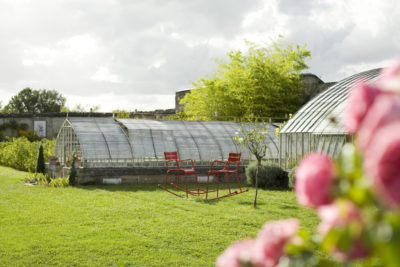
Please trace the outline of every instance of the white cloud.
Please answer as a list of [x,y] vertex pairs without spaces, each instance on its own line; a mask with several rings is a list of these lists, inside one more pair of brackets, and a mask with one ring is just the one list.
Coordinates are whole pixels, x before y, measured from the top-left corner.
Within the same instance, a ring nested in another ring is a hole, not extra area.
[[100,66],[96,72],[95,74],[90,77],[91,80],[103,82],[103,81],[108,82],[117,83],[121,83],[121,80],[118,75],[111,73],[108,67],[102,66]]
[[174,106],[173,96],[176,91],[191,88],[191,82],[210,75],[216,67],[214,59],[224,57],[230,49],[246,49],[243,39],[259,43],[268,42],[281,34],[286,41],[308,46],[312,53],[312,60],[308,62],[310,70],[326,81],[338,80],[366,68],[381,67],[397,57],[400,49],[400,4],[394,0],[351,0],[347,1],[327,0],[256,0],[252,1],[232,0],[193,0],[189,1],[171,0],[138,1],[108,0],[91,1],[85,0],[58,0],[18,1],[0,0],[0,24],[6,27],[0,27],[0,98],[6,103],[9,97],[26,87],[56,89],[68,98],[76,96],[80,104],[100,105],[103,110],[117,106],[148,109],[170,108]]

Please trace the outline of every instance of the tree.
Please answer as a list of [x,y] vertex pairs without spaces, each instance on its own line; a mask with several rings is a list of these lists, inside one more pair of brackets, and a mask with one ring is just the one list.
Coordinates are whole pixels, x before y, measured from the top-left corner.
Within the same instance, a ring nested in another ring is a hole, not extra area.
[[38,153],[36,169],[36,173],[40,173],[45,174],[45,162],[44,160],[43,147],[41,142],[39,148]]
[[261,166],[262,159],[265,157],[268,146],[266,142],[266,138],[268,125],[263,123],[257,123],[249,122],[251,123],[242,124],[242,126],[237,134],[234,138],[242,147],[242,148],[246,147],[255,157],[257,161],[257,164],[255,180],[255,187],[256,189],[255,196],[253,205],[255,209],[257,205],[258,187],[258,178],[259,170]]
[[311,56],[310,52],[304,47],[289,45],[285,46],[281,41],[274,42],[268,47],[245,41],[249,50],[245,53],[239,50],[233,50],[227,53],[228,60],[216,59],[219,63],[217,71],[211,75],[211,79],[201,78],[193,84],[195,88],[180,101],[184,106],[185,115],[192,118],[207,119],[214,119],[217,114],[222,120],[237,117],[242,118],[250,116],[262,117],[273,116],[282,116],[286,114],[295,112],[301,105],[301,96],[302,82],[299,75],[301,71],[308,68],[304,61]]
[[4,108],[4,112],[9,113],[35,113],[56,112],[60,112],[61,107],[65,104],[66,100],[62,95],[55,90],[48,90],[44,89],[40,90],[34,90],[30,88],[25,88],[16,95],[12,97],[8,104]]

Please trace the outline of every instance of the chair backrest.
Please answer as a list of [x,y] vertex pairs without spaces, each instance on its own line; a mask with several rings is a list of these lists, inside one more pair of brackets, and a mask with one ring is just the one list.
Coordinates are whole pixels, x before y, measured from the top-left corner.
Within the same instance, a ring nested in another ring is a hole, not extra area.
[[242,153],[229,153],[229,156],[228,161],[231,162],[240,162],[241,154]]
[[166,165],[167,169],[169,168],[168,163],[168,161],[175,161],[176,163],[176,167],[179,168],[178,157],[178,153],[176,152],[164,152],[165,159],[166,161]]
[[228,164],[228,168],[230,168],[230,164],[232,163],[236,163],[236,170],[238,170],[240,163],[241,153],[229,153]]

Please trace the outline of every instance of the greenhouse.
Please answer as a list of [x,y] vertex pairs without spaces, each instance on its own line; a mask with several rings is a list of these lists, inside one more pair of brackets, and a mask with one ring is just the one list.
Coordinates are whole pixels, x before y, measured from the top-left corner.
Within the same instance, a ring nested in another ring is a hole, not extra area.
[[319,94],[302,107],[284,126],[280,132],[280,166],[287,169],[293,168],[300,159],[306,154],[312,151],[322,151],[334,157],[336,156],[348,138],[346,131],[343,126],[343,119],[347,96],[349,89],[358,80],[373,81],[378,77],[381,69],[374,69],[353,75],[340,81]]
[[[55,153],[61,165],[69,165],[74,153],[81,167],[95,168],[116,167],[158,167],[165,166],[164,152],[177,151],[180,158],[185,159],[189,158],[194,160],[196,166],[208,166],[212,160],[226,160],[230,152],[242,152],[242,164],[246,164],[251,159],[251,155],[247,149],[242,149],[233,138],[239,131],[241,127],[240,123],[215,121],[184,121],[166,120],[162,121],[154,120],[130,119],[96,118],[66,118],[59,132],[56,143]],[[275,133],[278,125],[270,123],[266,133],[267,153],[267,159],[278,162],[279,158],[279,140]]]

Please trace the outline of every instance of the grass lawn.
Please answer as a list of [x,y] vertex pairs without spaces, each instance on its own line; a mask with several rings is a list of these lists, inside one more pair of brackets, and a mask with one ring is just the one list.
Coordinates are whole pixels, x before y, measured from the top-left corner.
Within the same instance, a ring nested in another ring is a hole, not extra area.
[[267,221],[294,217],[300,220],[302,226],[314,231],[319,221],[314,211],[303,208],[297,204],[293,191],[259,191],[258,210],[252,207],[254,190],[240,195],[215,201],[205,201],[194,198],[180,199],[162,190],[157,189],[155,184],[129,185],[87,186],[60,188],[52,188],[40,186],[26,186],[20,181],[27,173],[0,166],[0,266],[30,266],[34,265],[47,266],[112,266],[123,262],[133,266],[214,266],[216,259],[233,241],[255,236],[262,225]]

